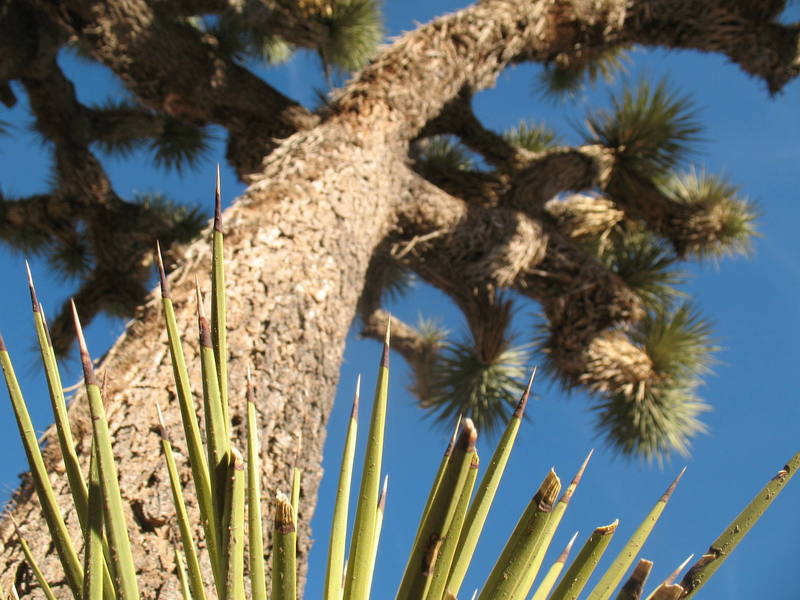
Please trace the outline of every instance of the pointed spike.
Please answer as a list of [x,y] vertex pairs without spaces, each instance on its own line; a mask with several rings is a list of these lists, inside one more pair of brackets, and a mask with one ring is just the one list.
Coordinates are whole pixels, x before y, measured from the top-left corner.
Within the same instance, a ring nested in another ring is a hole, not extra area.
[[388,487],[388,474],[385,476],[381,494],[379,498],[378,505],[378,509],[381,513],[385,513],[385,509]]
[[358,374],[356,383],[353,403],[351,413],[351,419],[357,422],[358,420],[358,414],[360,393],[361,379],[361,374]]
[[589,461],[593,454],[594,449],[591,449],[578,471],[573,478],[571,483],[565,491],[560,500],[563,504],[568,504],[577,487],[581,481]]
[[204,307],[204,303],[203,296],[199,282],[199,278],[195,275],[195,287],[196,295],[198,310],[198,315],[201,319],[206,317]]
[[580,531],[576,531],[565,547],[562,551],[557,558],[555,562],[565,564]]
[[86,385],[96,385],[98,384],[86,343],[74,300],[70,299],[71,308],[79,345],[81,360]]
[[686,559],[664,580],[663,585],[669,585],[673,584],[683,570],[693,558],[695,554],[692,554]]
[[252,379],[251,369],[248,364],[247,369],[246,377],[247,387],[246,392],[247,402],[255,404],[254,389]]
[[587,466],[594,452],[594,448],[592,448],[587,455],[578,472],[574,477],[573,482],[575,485],[579,484],[583,476]]
[[27,274],[27,278],[29,290],[31,298],[33,312],[39,312],[40,306],[35,289],[31,271],[29,263],[26,258],[25,265]]
[[389,315],[387,322],[384,342],[383,353],[381,361],[380,366],[388,368],[389,366],[389,351],[390,347],[391,325],[391,315]]
[[156,241],[156,258],[159,275],[161,294],[162,298],[166,299],[170,298],[170,293],[166,277],[162,254],[159,241]]
[[688,467],[684,467],[675,479],[670,485],[664,493],[661,498],[661,502],[667,502],[670,498],[687,468]]
[[205,314],[203,306],[203,298],[198,279],[196,277],[196,291],[198,310],[199,337],[201,346],[212,348],[212,343],[210,326]]
[[42,305],[40,303],[40,307],[42,323],[47,341],[49,346],[53,346],[45,311]]
[[216,169],[215,201],[214,226],[215,230],[221,233],[223,232],[222,226],[221,201],[220,167],[218,163]]
[[451,455],[455,445],[461,425],[461,422],[463,418],[463,414],[459,414],[456,425],[445,452],[446,457],[447,456]]
[[156,402],[157,415],[159,426],[159,431],[162,439],[168,440],[168,437],[162,411],[160,405],[160,403],[157,399]]
[[517,418],[522,418],[527,404],[532,387],[537,371],[537,367],[534,367],[531,373],[526,389],[522,395],[514,412],[513,416]]
[[7,350],[7,348],[5,342],[1,333],[0,334],[0,352],[6,352]]

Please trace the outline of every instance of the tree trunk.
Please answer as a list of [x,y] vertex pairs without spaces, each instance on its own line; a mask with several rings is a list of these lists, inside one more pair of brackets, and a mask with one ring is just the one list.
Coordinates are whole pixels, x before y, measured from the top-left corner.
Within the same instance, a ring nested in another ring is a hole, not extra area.
[[[228,284],[227,288],[232,416],[236,434],[241,433],[245,371],[252,364],[262,431],[265,497],[271,498],[278,489],[288,493],[292,466],[302,469],[300,521],[303,525],[300,555],[308,553],[308,527],[321,475],[320,465],[326,424],[337,380],[345,340],[372,252],[385,231],[390,199],[398,196],[397,157],[390,158],[380,140],[361,136],[357,145],[341,125],[333,123],[311,134],[301,134],[286,145],[286,150],[271,156],[264,175],[224,214]],[[172,546],[175,530],[167,476],[156,427],[155,401],[167,407],[166,419],[177,446],[186,457],[159,299],[154,295],[103,360],[99,370],[108,376],[107,406],[125,501],[130,508],[129,521],[144,598],[176,597],[176,578],[163,576],[174,571]],[[187,247],[184,259],[170,276],[171,290],[197,394],[200,389],[194,278],[199,276],[201,288],[209,290],[210,246],[206,236]],[[27,538],[44,551],[48,535],[30,484],[18,491],[13,512]],[[5,586],[12,581],[28,584],[31,574],[21,562],[11,523],[3,522],[2,578]],[[78,393],[71,407],[79,453],[85,457],[90,440],[82,393]],[[51,551],[41,564],[52,582],[64,580],[56,555]],[[56,476],[53,483],[65,507],[71,505],[65,477]],[[56,452],[48,451],[49,466],[57,474],[61,472]],[[45,436],[49,451],[57,447],[52,427]],[[75,514],[67,514],[76,539],[80,539]],[[68,588],[61,586],[59,591],[68,598]]]

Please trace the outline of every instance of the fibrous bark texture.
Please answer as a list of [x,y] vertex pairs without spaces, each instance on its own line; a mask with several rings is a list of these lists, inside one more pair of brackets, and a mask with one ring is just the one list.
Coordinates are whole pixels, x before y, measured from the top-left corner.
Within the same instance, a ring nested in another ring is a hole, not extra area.
[[[486,0],[406,34],[383,51],[346,86],[320,115],[313,114],[272,89],[240,64],[216,53],[214,40],[186,24],[185,17],[221,12],[227,1],[14,1],[0,15],[0,33],[17,24],[49,33],[55,47],[70,37],[90,56],[110,68],[145,107],[195,125],[220,124],[229,130],[228,159],[251,186],[225,214],[231,397],[235,433],[240,434],[245,370],[252,365],[262,428],[265,496],[287,489],[292,466],[303,473],[300,554],[308,552],[308,526],[321,474],[321,452],[347,331],[358,307],[365,313],[366,333],[378,336],[385,314],[366,274],[380,271],[381,258],[402,264],[449,295],[472,323],[496,305],[496,291],[509,288],[541,303],[550,326],[552,361],[568,382],[605,394],[631,394],[654,378],[651,359],[625,332],[643,316],[642,301],[620,276],[584,250],[580,236],[601,236],[629,216],[643,222],[671,215],[669,200],[654,192],[649,213],[641,215],[614,186],[617,155],[595,144],[537,152],[520,150],[481,129],[474,116],[447,112],[493,82],[502,69],[518,61],[541,61],[636,43],[721,52],[776,91],[800,71],[797,27],[774,23],[775,10],[757,11],[746,2],[670,0]],[[158,300],[152,295],[98,367],[108,378],[107,405],[143,592],[145,598],[177,598],[171,540],[175,536],[167,480],[156,429],[155,401],[160,399],[177,449],[182,447],[169,356]],[[409,149],[427,129],[458,136],[496,169],[467,179],[425,177],[410,164]],[[210,248],[205,235],[177,253],[169,281],[197,390],[199,386],[193,278],[208,290]],[[60,84],[52,53],[30,44],[9,53],[0,34],[0,92],[9,80],[23,80],[33,103],[48,94],[90,122],[65,83],[51,93],[44,88]],[[74,190],[77,197],[98,196],[94,203],[119,201],[93,166],[89,134],[65,136],[62,123],[52,123],[47,134],[75,168],[92,175]],[[12,510],[51,582],[64,581],[30,485],[20,487]],[[38,598],[8,520],[0,526],[0,581]],[[310,45],[321,33],[301,25],[310,3],[263,2],[291,42]],[[399,348],[410,363],[422,364],[431,345],[398,322]],[[87,456],[89,439],[83,397],[79,391],[71,408],[80,455]],[[68,492],[50,431],[44,437],[53,481],[66,506]],[[561,193],[588,192],[549,204]],[[80,179],[64,165],[64,178],[73,183]],[[671,237],[674,219],[657,234]],[[76,515],[66,514],[77,540]],[[66,585],[55,585],[60,597],[68,596]]]

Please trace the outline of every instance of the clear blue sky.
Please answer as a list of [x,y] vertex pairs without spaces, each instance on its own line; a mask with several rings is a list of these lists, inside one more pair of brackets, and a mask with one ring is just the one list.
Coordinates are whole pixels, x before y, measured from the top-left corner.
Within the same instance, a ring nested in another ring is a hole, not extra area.
[[[753,495],[800,446],[797,383],[800,277],[798,140],[800,136],[800,84],[794,82],[777,98],[770,98],[761,83],[748,78],[721,57],[657,51],[636,51],[630,77],[666,75],[677,88],[696,98],[706,130],[696,163],[726,175],[761,206],[754,257],[692,267],[689,290],[716,323],[721,361],[701,394],[715,409],[705,416],[711,432],[696,441],[691,459],[675,457],[663,470],[618,459],[595,438],[589,399],[579,394],[567,397],[541,378],[529,410],[533,421],[524,424],[498,499],[462,595],[480,585],[523,509],[548,469],[552,466],[567,481],[591,446],[599,448],[553,543],[557,553],[576,529],[580,545],[593,528],[620,518],[621,526],[606,559],[611,558],[676,473],[687,464],[687,473],[642,555],[656,562],[651,581],[659,580],[691,553],[701,553]],[[422,417],[406,390],[407,371],[398,356],[393,363],[385,468],[390,477],[388,505],[373,594],[376,599],[392,597],[403,568],[422,503],[445,444],[446,435]],[[800,533],[800,481],[794,481],[706,588],[704,600],[797,599],[800,595],[800,583],[793,571]],[[359,342],[351,335],[330,427],[319,506],[313,524],[316,545],[312,551],[306,598],[321,598],[328,527],[337,469],[356,373],[363,373],[367,398],[373,385],[380,350],[374,342]],[[519,66],[502,75],[496,89],[478,95],[476,109],[486,124],[502,130],[525,118],[540,120],[575,140],[574,126],[589,107],[604,104],[609,93],[601,86],[564,105],[543,100],[533,92],[536,67]],[[40,430],[52,421],[34,351],[22,257],[1,249],[0,268],[5,284],[0,323]],[[12,123],[11,137],[0,137],[0,184],[4,192],[19,195],[45,191],[49,165],[46,151],[29,129],[30,120],[22,91],[16,109],[0,108],[0,120]],[[105,162],[118,192],[128,198],[136,191],[160,190],[193,205],[210,206],[213,163],[225,160],[221,141],[198,171],[181,177],[149,168],[147,155]],[[285,93],[307,103],[313,103],[312,85],[323,86],[315,57],[301,53],[289,65],[262,74]],[[0,400],[0,482],[5,499],[26,467],[8,404]],[[388,1],[384,10],[391,35],[467,3],[451,1]],[[121,93],[119,86],[107,71],[64,54],[62,64],[86,102]],[[412,322],[423,309],[426,315],[439,315],[452,330],[462,327],[457,314],[437,292],[422,288],[392,310]],[[32,262],[46,309],[52,314],[73,288],[70,283],[55,280],[41,263]],[[98,356],[123,328],[119,322],[100,319],[91,327],[89,344]],[[224,194],[229,202],[242,188],[228,168],[223,173]],[[521,310],[520,335],[532,335],[528,314],[536,311],[535,305]],[[75,361],[67,366],[66,382],[78,380]],[[483,443],[478,447],[485,464],[492,449]]]

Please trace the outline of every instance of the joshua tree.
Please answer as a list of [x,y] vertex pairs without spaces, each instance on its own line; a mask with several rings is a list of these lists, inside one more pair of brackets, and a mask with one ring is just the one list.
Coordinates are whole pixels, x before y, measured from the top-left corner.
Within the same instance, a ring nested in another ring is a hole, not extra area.
[[[93,149],[121,152],[147,144],[164,164],[187,165],[203,146],[202,127],[219,124],[229,132],[227,158],[250,188],[214,226],[227,230],[230,396],[233,414],[240,414],[245,368],[254,364],[264,443],[264,479],[272,489],[288,476],[284,464],[296,465],[304,471],[304,512],[313,508],[325,425],[348,326],[358,312],[366,335],[382,335],[383,299],[409,271],[451,296],[470,326],[466,342],[446,341],[437,331],[393,320],[395,346],[416,370],[415,390],[425,406],[440,407],[444,416],[463,409],[484,427],[493,424],[513,396],[519,353],[508,341],[512,292],[538,302],[546,319],[538,339],[550,371],[568,387],[584,386],[598,395],[602,430],[625,452],[647,456],[684,448],[702,426],[696,417],[703,406],[693,392],[710,346],[707,327],[691,306],[673,302],[674,266],[679,261],[746,249],[753,213],[731,185],[701,171],[676,175],[698,130],[687,101],[658,84],[630,89],[608,111],[591,114],[584,144],[564,148],[543,129],[524,126],[504,136],[484,128],[471,109],[472,95],[491,85],[504,68],[521,60],[544,63],[554,89],[612,69],[620,52],[633,45],[720,52],[776,93],[800,71],[797,27],[776,21],[785,2],[599,1],[485,1],[419,27],[367,61],[380,34],[375,4],[369,0],[213,2],[28,2],[7,0],[0,9],[0,92],[6,105],[15,102],[10,80],[22,83],[38,128],[53,148],[56,178],[52,194],[3,201],[3,238],[16,247],[47,252],[55,264],[85,278],[75,300],[85,318],[105,309],[129,312],[142,300],[136,319],[104,359],[116,451],[127,464],[123,490],[139,528],[133,535],[145,589],[158,586],[162,542],[159,438],[150,431],[153,395],[171,393],[171,369],[155,300],[144,293],[152,244],[185,240],[198,230],[198,218],[156,198],[126,202],[114,192]],[[276,59],[287,46],[314,48],[329,68],[362,69],[314,113],[279,93],[245,67],[244,59]],[[126,104],[83,106],[54,59],[66,44],[112,69],[132,95]],[[194,276],[205,273],[212,253],[206,239],[172,250],[170,284],[182,331],[192,330]],[[35,523],[37,508],[23,486],[15,510],[18,521]],[[6,529],[2,573],[12,576],[19,555]],[[54,320],[53,339],[62,351],[69,345],[66,313]],[[187,346],[188,364],[196,364],[197,342]],[[77,426],[76,444],[85,455],[87,439]]]

